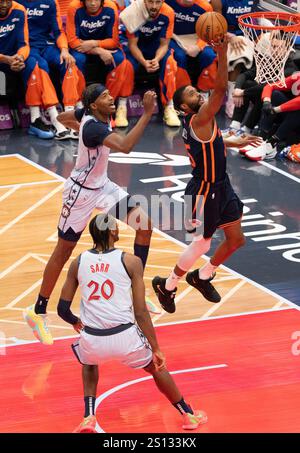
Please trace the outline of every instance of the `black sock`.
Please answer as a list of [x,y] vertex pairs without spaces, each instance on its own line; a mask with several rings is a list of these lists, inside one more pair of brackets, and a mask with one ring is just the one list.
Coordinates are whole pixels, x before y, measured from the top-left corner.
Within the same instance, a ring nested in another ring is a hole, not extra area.
[[269,143],[270,143],[273,148],[274,148],[279,141],[279,138],[275,135],[271,136],[267,141]]
[[95,415],[95,406],[96,398],[92,396],[86,396],[85,398],[84,396],[85,410],[84,417],[87,417],[91,415]]
[[38,314],[46,314],[47,305],[49,300],[49,298],[42,297],[39,293],[37,301],[35,305],[35,313]]
[[178,403],[172,403],[175,408],[182,414],[184,413],[188,413],[193,414],[193,410],[185,401],[183,397]]
[[140,245],[135,243],[134,246],[134,255],[142,259],[143,268],[145,268],[148,255],[149,251],[149,245]]

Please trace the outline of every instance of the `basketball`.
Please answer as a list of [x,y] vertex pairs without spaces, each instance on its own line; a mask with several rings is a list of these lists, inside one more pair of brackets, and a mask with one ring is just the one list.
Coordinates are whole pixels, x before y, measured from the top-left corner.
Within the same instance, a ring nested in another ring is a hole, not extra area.
[[218,12],[206,12],[199,17],[196,23],[196,32],[199,38],[208,43],[222,39],[227,32],[228,28],[226,19]]

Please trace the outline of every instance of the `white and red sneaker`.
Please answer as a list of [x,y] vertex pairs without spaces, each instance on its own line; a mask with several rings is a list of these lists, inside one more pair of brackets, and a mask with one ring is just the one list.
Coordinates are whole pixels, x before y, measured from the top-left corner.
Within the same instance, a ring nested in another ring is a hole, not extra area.
[[267,142],[263,142],[263,144],[253,149],[246,152],[245,155],[249,160],[254,161],[269,160],[275,158],[275,157],[277,153],[276,147],[273,147],[271,144]]

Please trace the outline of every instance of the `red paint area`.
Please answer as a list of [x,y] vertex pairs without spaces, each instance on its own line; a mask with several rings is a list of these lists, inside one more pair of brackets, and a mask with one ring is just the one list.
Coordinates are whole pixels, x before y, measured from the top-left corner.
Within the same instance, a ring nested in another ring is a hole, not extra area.
[[[197,432],[300,432],[300,357],[292,354],[292,333],[300,330],[300,311],[291,310],[225,318],[207,321],[159,327],[157,332],[161,348],[166,354],[169,371],[174,371],[223,364],[228,364],[226,368],[207,370],[175,375],[174,377],[186,400],[196,408],[205,410],[209,418],[208,423],[198,428]],[[7,356],[1,356],[0,397],[0,432],[72,432],[83,416],[83,402],[81,378],[81,368],[70,349],[71,340],[60,340],[50,347],[32,344],[7,348]],[[180,415],[156,389],[151,380],[129,386],[111,395],[100,404],[97,413],[98,422],[106,432],[182,432]],[[118,385],[147,375],[142,371],[131,370],[115,362],[108,362],[100,367],[99,395]]]

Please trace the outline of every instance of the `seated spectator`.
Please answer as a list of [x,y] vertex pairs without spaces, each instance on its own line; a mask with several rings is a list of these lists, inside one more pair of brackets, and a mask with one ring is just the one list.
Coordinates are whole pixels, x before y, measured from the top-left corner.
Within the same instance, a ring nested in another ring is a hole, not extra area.
[[225,110],[228,117],[232,118],[234,107],[233,97],[232,96],[236,79],[239,74],[246,69],[250,69],[253,62],[253,48],[249,45],[249,41],[245,39],[243,33],[238,24],[238,17],[243,14],[254,12],[258,3],[257,0],[211,0],[211,4],[214,10],[221,14],[226,18],[228,25],[229,44],[228,49],[228,67],[229,75],[227,101]]
[[[163,0],[144,0],[145,5],[151,18],[133,34],[127,32],[128,42],[128,47],[124,46],[128,62],[127,91],[126,95],[129,96],[133,93],[135,73],[140,65],[144,67],[147,73],[159,73],[160,91],[161,100],[164,107],[164,121],[169,126],[180,127],[180,121],[174,109],[173,102],[173,95],[176,89],[176,76],[177,64],[172,55],[172,51],[169,47],[170,40],[173,34],[174,26],[174,12],[171,7],[164,3]],[[125,96],[119,100],[119,110],[123,115],[125,125],[127,121],[126,97]]]
[[[254,62],[252,68],[242,73],[238,76],[234,86],[233,97],[234,104],[235,106],[231,123],[230,124],[228,132],[230,134],[242,131],[250,134],[253,131],[254,127],[258,125],[261,115],[262,107],[262,101],[261,96],[265,85],[258,84],[255,80],[256,74],[256,67]],[[297,67],[292,58],[292,54],[291,53],[285,65],[285,76],[287,77],[297,71]],[[250,113],[248,110],[250,103],[251,104]]]
[[263,109],[263,113],[260,126],[261,130],[261,134],[264,140],[263,144],[257,148],[247,151],[246,156],[251,160],[261,160],[274,158],[279,150],[285,147],[288,144],[290,136],[296,133],[295,143],[300,141],[300,134],[299,130],[300,118],[300,72],[297,72],[285,79],[286,87],[282,88],[275,84],[265,86],[262,93]]
[[[75,59],[70,55],[66,36],[62,29],[62,25],[59,6],[56,0],[18,0],[27,10],[27,14],[29,18],[29,42],[31,50],[31,54],[38,62],[39,66],[43,71],[43,75],[50,72],[50,66],[59,69],[62,86],[63,102],[65,110],[73,109],[77,102],[80,100],[85,84],[84,78],[77,69],[75,65]],[[74,134],[57,121],[57,110],[55,106],[51,109],[48,109],[51,121],[56,129],[56,138],[60,139],[75,138]]]
[[[82,2],[75,0],[71,4],[68,10],[67,21],[67,35],[72,54],[75,58],[78,67],[81,72],[85,74],[86,62],[93,62],[99,67],[99,71],[104,72],[106,77],[106,85],[114,99],[120,96],[127,96],[127,88],[124,92],[124,87],[127,82],[126,77],[127,64],[124,52],[120,48],[118,33],[118,12],[115,3],[110,0],[83,0]],[[128,126],[120,121],[120,111],[116,111],[116,127]]]
[[216,55],[212,47],[197,37],[195,29],[196,23],[199,17],[205,12],[212,11],[212,7],[207,0],[165,0],[168,5],[174,10],[175,14],[174,33],[170,43],[170,48],[174,50],[174,57],[177,63],[176,84],[176,88],[186,85],[191,85],[191,81],[188,64],[190,60],[193,65],[196,69],[197,74],[197,88],[202,91],[207,91],[213,88],[216,75],[217,64],[216,59]]
[[53,138],[54,134],[49,126],[42,121],[40,107],[44,105],[50,109],[54,107],[58,102],[57,96],[50,80],[48,74],[43,74],[39,67],[35,58],[30,54],[30,50],[28,42],[28,29],[26,12],[24,7],[11,0],[0,0],[0,70],[9,76],[15,73],[20,73],[25,86],[25,99],[30,111],[31,125],[30,123],[29,133],[43,139]]

